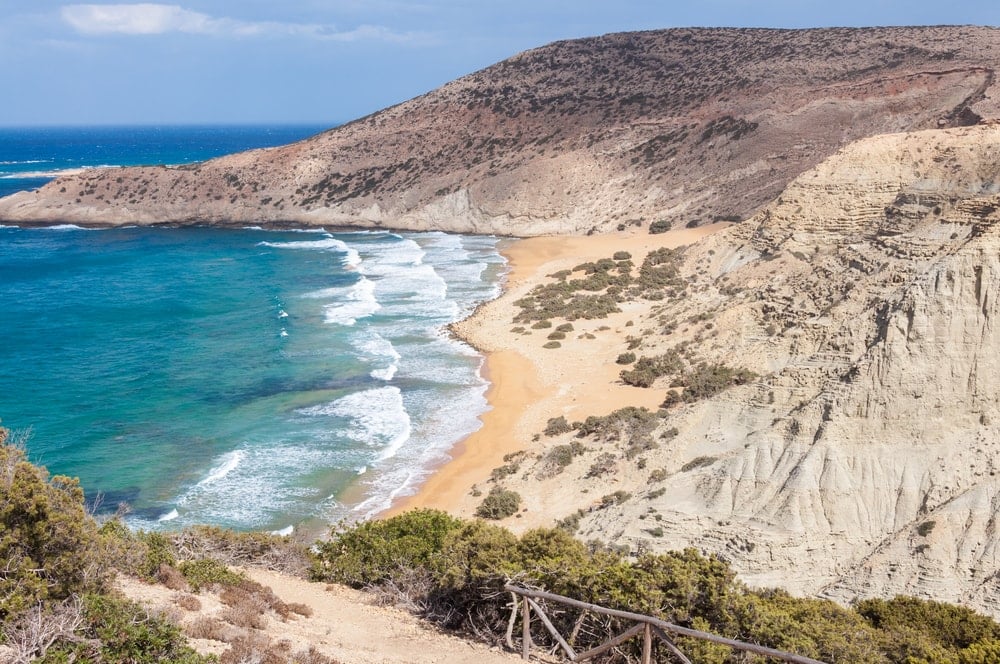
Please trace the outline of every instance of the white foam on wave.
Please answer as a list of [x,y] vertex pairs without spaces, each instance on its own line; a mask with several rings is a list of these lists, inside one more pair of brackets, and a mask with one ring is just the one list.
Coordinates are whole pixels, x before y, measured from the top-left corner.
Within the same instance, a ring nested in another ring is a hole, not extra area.
[[[379,299],[383,301],[390,299],[398,302],[399,313],[418,316],[425,315],[429,311],[437,311],[438,304],[446,300],[448,287],[446,282],[439,276],[432,265],[424,263],[425,252],[416,241],[403,237],[400,241],[375,245],[367,253],[365,262],[359,269],[364,274],[377,282]],[[433,307],[428,307],[427,303],[435,303]]]
[[91,231],[102,230],[97,228],[87,228],[72,224],[59,224],[55,225],[34,228],[34,230],[61,231]]
[[310,416],[334,416],[346,419],[349,423],[343,433],[347,438],[378,450],[375,461],[380,462],[394,457],[410,438],[411,432],[411,419],[403,403],[402,393],[398,387],[386,386],[353,393],[326,404],[300,409],[296,412]]
[[370,372],[370,376],[374,378],[388,382],[392,380],[398,371],[398,365],[390,365],[390,366],[378,369],[374,369]]
[[282,328],[280,331],[279,336],[283,338],[289,336],[289,334],[286,329]]
[[397,373],[401,356],[393,344],[378,333],[366,330],[364,336],[352,338],[352,344],[359,353],[359,359],[379,365],[370,372],[371,377],[389,382]]
[[287,318],[289,315],[284,309],[280,309],[278,314],[278,318],[281,319]]
[[274,530],[270,531],[270,535],[281,536],[288,536],[292,535],[294,531],[294,525],[290,525],[286,527],[278,530]]
[[328,237],[320,240],[310,240],[287,242],[269,242],[265,241],[258,243],[258,246],[264,246],[273,248],[303,250],[315,250],[330,251],[335,253],[344,254],[343,260],[345,265],[353,268],[358,266],[361,262],[361,258],[357,251],[338,238]]
[[221,458],[220,463],[211,469],[206,477],[199,482],[197,486],[205,486],[223,479],[239,466],[240,462],[244,459],[246,453],[242,450],[236,450],[224,454]]
[[[119,166],[111,165],[99,165],[97,166],[89,166],[57,169],[32,171],[8,172],[0,175],[0,179],[56,178],[64,176],[75,175],[94,169],[115,168]],[[43,162],[34,162],[37,163],[45,163]]]
[[316,297],[321,293],[325,296],[337,297],[337,301],[324,306],[324,321],[328,324],[336,324],[348,326],[353,326],[358,320],[372,315],[381,309],[381,305],[378,300],[375,293],[376,288],[374,283],[363,277],[349,287],[345,288],[329,289],[304,296],[305,297]]
[[171,521],[178,518],[179,514],[176,508],[169,510],[169,513],[164,514],[157,518],[157,522],[166,522]]
[[[293,444],[279,441],[248,441],[238,451],[238,462],[234,463],[233,453],[226,454],[205,479],[187,487],[175,501],[184,514],[176,521],[184,525],[195,523],[235,524],[243,528],[265,529],[277,519],[284,522],[308,515],[305,510],[323,500],[319,491],[296,481],[320,468],[354,467],[356,456],[349,455],[344,459],[321,442]],[[153,526],[140,521],[138,526]]]
[[47,171],[24,171],[12,173],[5,173],[0,175],[0,179],[4,180],[23,179],[50,178],[57,178],[61,176],[79,174],[85,170],[81,168],[76,168],[72,169],[63,169]]
[[390,507],[397,498],[414,494],[431,473],[433,468],[447,461],[453,446],[482,427],[480,415],[489,408],[484,395],[488,384],[481,380],[478,385],[455,388],[443,394],[437,389],[416,390],[407,394],[406,405],[415,414],[412,435],[415,444],[408,445],[391,464],[365,482],[367,498],[352,508],[352,513],[359,518],[370,518]]
[[52,161],[51,159],[36,159],[34,160],[4,160],[0,161],[0,165],[24,165],[33,164],[48,163]]
[[266,232],[287,233],[308,233],[329,234],[325,228],[267,228],[260,226],[243,226],[242,230],[250,230]]

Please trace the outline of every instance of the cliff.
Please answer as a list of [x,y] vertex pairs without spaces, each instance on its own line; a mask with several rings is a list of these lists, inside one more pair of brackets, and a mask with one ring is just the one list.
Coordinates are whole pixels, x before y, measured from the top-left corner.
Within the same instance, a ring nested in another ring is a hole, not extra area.
[[56,180],[37,192],[17,194],[0,201],[0,220],[18,223],[71,222],[86,225],[143,224],[287,224],[446,230],[522,236],[598,232],[661,220],[683,225],[749,217],[777,196],[792,179],[854,139],[877,134],[964,125],[1000,116],[1000,96],[993,71],[1000,58],[1000,30],[972,26],[810,30],[684,29],[618,34],[556,43],[524,53],[443,86],[438,90],[292,145],[234,155],[191,166],[94,170]]
[[[879,136],[855,142],[791,182],[776,200],[752,218],[691,245],[677,262],[679,293],[621,304],[626,311],[608,321],[617,328],[625,316],[634,323],[618,350],[652,358],[675,352],[684,366],[720,364],[752,370],[759,378],[691,403],[670,403],[646,433],[638,421],[621,418],[596,437],[571,432],[545,439],[519,470],[501,483],[526,495],[527,512],[516,523],[531,527],[538,515],[576,516],[580,536],[656,551],[691,546],[721,554],[748,582],[844,600],[901,593],[968,604],[999,616],[1000,400],[995,386],[1000,370],[1000,124]],[[578,440],[586,446],[562,469],[553,470],[554,448]],[[663,395],[680,382],[676,372],[658,379],[650,389]]]

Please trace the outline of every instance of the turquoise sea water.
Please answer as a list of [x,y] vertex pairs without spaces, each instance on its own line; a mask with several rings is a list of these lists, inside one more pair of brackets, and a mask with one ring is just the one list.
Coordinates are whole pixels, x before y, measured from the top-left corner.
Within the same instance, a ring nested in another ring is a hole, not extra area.
[[[480,355],[449,337],[444,328],[496,294],[504,266],[495,238],[434,233],[342,233],[247,230],[132,228],[94,231],[67,226],[45,229],[0,227],[0,419],[15,431],[31,428],[28,455],[54,472],[79,476],[91,499],[100,494],[106,510],[126,501],[132,508],[131,523],[144,527],[175,527],[197,522],[269,530],[369,515],[387,506],[393,496],[410,493],[456,442],[476,429],[486,405]],[[360,503],[343,504],[343,490],[352,485],[362,488]]]

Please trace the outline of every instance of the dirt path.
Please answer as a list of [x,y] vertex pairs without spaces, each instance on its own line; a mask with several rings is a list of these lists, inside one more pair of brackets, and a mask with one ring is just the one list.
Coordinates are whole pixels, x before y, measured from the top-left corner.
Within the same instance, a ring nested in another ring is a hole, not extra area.
[[[521,658],[490,647],[443,633],[405,611],[372,605],[366,594],[345,587],[315,583],[269,571],[245,570],[252,579],[271,588],[284,602],[305,604],[313,611],[311,616],[292,615],[285,623],[272,613],[268,615],[265,632],[273,641],[288,640],[296,651],[314,646],[319,652],[345,664],[428,664],[437,663],[460,664],[511,664]],[[207,592],[196,595],[201,605],[200,611],[191,611],[180,608],[174,600],[180,594],[161,585],[149,585],[133,579],[122,579],[118,585],[126,595],[151,607],[180,612],[182,627],[203,616],[213,616],[223,609],[216,596]],[[225,643],[205,639],[194,639],[191,644],[201,652],[219,654],[228,648]]]

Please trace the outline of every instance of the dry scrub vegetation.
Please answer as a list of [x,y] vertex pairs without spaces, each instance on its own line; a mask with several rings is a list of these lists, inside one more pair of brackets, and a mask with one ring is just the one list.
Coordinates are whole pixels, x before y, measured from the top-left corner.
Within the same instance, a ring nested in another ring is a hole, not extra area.
[[[246,662],[320,664],[334,662],[312,645],[271,638],[262,628],[310,615],[310,607],[285,601],[232,565],[253,565],[259,560],[269,567],[304,572],[317,582],[337,582],[374,591],[384,601],[406,607],[447,628],[499,644],[508,624],[509,602],[502,585],[512,581],[609,606],[658,616],[673,622],[835,662],[894,664],[968,664],[997,661],[1000,656],[1000,624],[960,607],[914,599],[868,600],[848,610],[829,601],[796,598],[777,590],[748,590],[724,561],[692,551],[631,557],[597,544],[583,544],[561,529],[536,529],[519,536],[479,520],[466,522],[432,510],[416,510],[393,518],[337,528],[311,552],[285,538],[201,528],[172,534],[133,532],[114,519],[99,526],[84,510],[82,492],[74,480],[53,476],[27,462],[20,447],[0,445],[0,591],[0,657],[12,662],[164,662],[237,664]],[[170,612],[154,613],[112,592],[110,581],[114,572],[162,584],[173,590],[174,613],[199,610],[208,601],[220,603],[219,611],[186,622],[182,632]],[[726,648],[681,639],[681,647],[699,663],[745,662]],[[577,625],[575,644],[587,648],[621,629],[620,623],[587,619]],[[220,656],[197,654],[184,637],[225,643]],[[592,435],[612,435],[624,420],[595,420],[586,425]],[[609,652],[606,662],[632,662],[638,655],[630,643]],[[568,633],[578,617],[550,608],[550,617]],[[637,412],[630,426],[641,428],[648,415]],[[630,498],[622,492],[604,497],[609,504]],[[535,642],[548,646],[546,633],[534,632]],[[0,444],[7,441],[7,431],[0,430]]]

